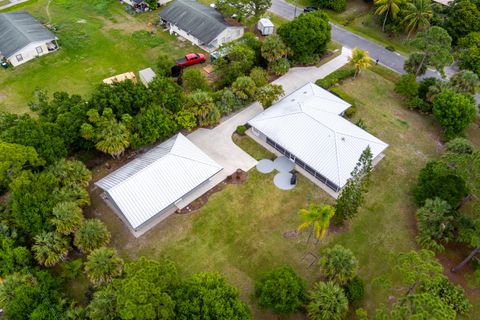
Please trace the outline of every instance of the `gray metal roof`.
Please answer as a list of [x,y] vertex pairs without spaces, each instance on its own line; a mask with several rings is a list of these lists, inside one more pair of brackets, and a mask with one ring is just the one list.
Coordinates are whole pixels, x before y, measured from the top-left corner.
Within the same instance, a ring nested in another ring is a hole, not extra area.
[[196,1],[190,0],[175,0],[162,11],[159,14],[160,18],[172,24],[192,35],[205,44],[208,44],[212,41],[222,32],[226,29],[231,26],[225,22],[222,14],[213,8],[204,5]]
[[38,42],[46,42],[58,39],[57,37],[38,21],[27,12],[23,11],[15,12],[0,13],[0,53],[8,58],[31,43]]
[[186,137],[180,133],[164,142],[95,183],[99,187],[107,192],[133,228],[137,228],[169,206],[222,170],[222,167],[209,157]]

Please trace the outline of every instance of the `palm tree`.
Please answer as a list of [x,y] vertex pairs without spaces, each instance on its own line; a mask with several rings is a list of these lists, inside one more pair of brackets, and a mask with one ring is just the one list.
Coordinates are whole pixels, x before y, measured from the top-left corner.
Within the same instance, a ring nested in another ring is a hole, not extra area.
[[371,65],[372,59],[368,56],[368,52],[365,50],[361,50],[355,47],[352,51],[352,55],[353,56],[349,57],[349,62],[354,66],[356,70],[355,72],[354,79],[356,78],[356,77],[359,73],[361,69],[365,69],[369,67]]
[[404,1],[402,0],[375,0],[374,3],[377,7],[376,11],[375,12],[376,15],[380,15],[385,14],[385,16],[382,27],[382,32],[386,31],[385,30],[385,27],[388,16],[390,15],[394,18],[396,17],[400,10],[400,4]]
[[59,262],[65,260],[68,254],[69,248],[69,242],[67,238],[63,237],[59,234],[54,232],[43,232],[34,238],[35,243],[32,247],[33,252],[36,260],[41,264],[47,267],[53,266]]
[[430,0],[414,0],[406,3],[405,13],[406,15],[402,21],[405,25],[408,34],[407,38],[410,38],[411,33],[423,28],[430,26],[430,20],[433,16],[431,2]]
[[82,251],[82,252],[87,253],[92,251],[105,245],[109,242],[110,238],[110,234],[107,229],[103,222],[97,219],[89,219],[83,223],[76,232],[74,238],[74,245]]
[[57,232],[61,234],[67,235],[76,231],[83,221],[83,216],[82,211],[78,205],[74,202],[61,202],[56,205],[53,209],[53,217],[50,221],[55,227]]
[[123,268],[123,260],[117,256],[115,250],[103,247],[95,250],[90,253],[85,264],[85,270],[90,281],[96,286],[98,286],[102,284],[111,282],[113,278],[121,275]]
[[300,209],[299,215],[303,222],[301,224],[298,228],[299,231],[309,229],[309,236],[307,242],[307,244],[310,240],[312,234],[319,240],[323,239],[330,224],[330,220],[334,215],[335,211],[333,207],[329,205],[322,206],[311,204],[308,209]]
[[101,151],[109,154],[114,158],[119,158],[123,153],[130,143],[130,133],[128,129],[124,123],[116,121],[114,118],[105,125],[100,128],[98,133],[99,141],[95,144],[96,148]]
[[91,172],[85,166],[83,162],[77,160],[73,161],[62,159],[49,167],[49,171],[53,173],[62,186],[80,186],[87,187],[91,179]]

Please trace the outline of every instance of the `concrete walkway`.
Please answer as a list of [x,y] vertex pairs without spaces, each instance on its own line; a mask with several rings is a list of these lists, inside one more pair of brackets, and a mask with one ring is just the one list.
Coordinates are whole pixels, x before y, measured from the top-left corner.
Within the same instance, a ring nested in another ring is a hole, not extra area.
[[345,65],[348,61],[348,59],[351,55],[351,50],[344,47],[343,46],[341,54],[337,57],[319,67],[311,66],[313,67],[301,67],[291,68],[287,74],[274,81],[273,83],[282,85],[286,96],[304,85],[309,82],[314,82],[319,79],[321,79]]

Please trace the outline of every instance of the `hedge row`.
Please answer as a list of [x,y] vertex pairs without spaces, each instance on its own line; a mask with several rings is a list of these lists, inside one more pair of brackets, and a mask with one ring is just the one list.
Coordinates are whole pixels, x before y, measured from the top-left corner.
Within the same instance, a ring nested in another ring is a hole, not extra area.
[[346,67],[348,68],[342,68],[330,74],[324,78],[316,81],[316,84],[325,89],[329,89],[336,84],[343,80],[354,76],[355,74],[355,69],[351,67]]

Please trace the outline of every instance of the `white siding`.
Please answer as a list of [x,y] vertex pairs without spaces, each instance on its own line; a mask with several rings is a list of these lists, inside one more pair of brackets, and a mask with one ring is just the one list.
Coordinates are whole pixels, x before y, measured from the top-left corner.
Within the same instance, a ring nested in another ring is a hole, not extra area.
[[170,29],[169,29],[171,34],[176,34],[186,39],[192,43],[194,45],[200,46],[202,43],[196,38],[193,35],[189,34],[183,30],[179,29],[176,25],[170,25]]
[[231,41],[238,39],[242,37],[244,33],[244,31],[243,27],[230,27],[226,29],[221,33],[208,45],[215,49],[216,49],[222,45]]
[[[10,62],[14,67],[20,65],[37,57],[50,53],[48,50],[47,44],[43,42],[38,42],[36,43],[32,43],[27,46],[19,51],[15,53],[7,59],[10,61]],[[23,59],[24,60],[20,61],[17,60],[17,56],[21,54]],[[41,53],[38,53],[36,49],[37,47],[41,47],[42,51]]]

